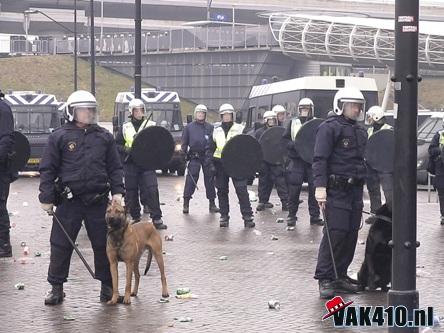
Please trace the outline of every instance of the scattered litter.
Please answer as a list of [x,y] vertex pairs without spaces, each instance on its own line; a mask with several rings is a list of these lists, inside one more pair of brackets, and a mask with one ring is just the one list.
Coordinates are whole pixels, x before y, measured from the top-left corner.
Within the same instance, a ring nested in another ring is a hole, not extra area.
[[278,240],[278,237],[274,235],[272,235],[271,238],[271,240]]
[[25,207],[29,206],[28,202],[23,202],[23,207]]
[[276,221],[276,223],[283,223],[284,222],[284,218],[280,217],[282,218],[277,218]]
[[272,209],[271,212],[272,215],[276,215],[276,210]]
[[27,246],[26,245],[26,242],[22,241],[24,242],[21,242],[20,246],[23,247]]
[[35,258],[36,257],[41,257],[41,253],[37,251],[34,253]]
[[174,241],[174,235],[170,234],[172,235],[165,235],[165,238],[164,236],[165,241]]
[[358,244],[360,245],[364,245],[365,243],[365,241],[363,240],[358,240]]
[[430,273],[421,269],[417,269],[416,273],[416,277],[430,277],[431,275]]
[[416,266],[416,268],[425,268],[425,266]]
[[228,260],[228,257],[226,256],[220,256],[219,260],[224,261]]
[[286,229],[288,231],[294,231],[295,229],[295,227],[293,226],[287,226]]
[[165,255],[167,254],[166,251],[161,252]]
[[257,200],[257,199],[256,195],[254,191],[248,190],[249,200],[251,202],[256,202]]
[[165,203],[163,202],[161,202],[160,205],[165,205]]
[[268,255],[274,255],[274,252],[267,252]]
[[160,298],[159,301],[159,303],[169,303],[169,299],[165,298]]
[[177,317],[173,319],[180,321],[178,322],[191,322],[194,320],[190,317],[181,317],[177,318]]
[[280,203],[275,203],[275,206],[280,206],[282,204]]
[[270,300],[268,303],[268,305],[269,309],[280,310],[280,302],[277,300]]
[[11,228],[15,228],[16,227],[16,223],[12,223],[11,226]]
[[15,288],[18,290],[24,290],[25,286],[24,283],[20,282],[16,284],[15,283]]
[[180,196],[175,199],[177,200],[175,201],[180,202],[181,198]]
[[170,327],[174,327],[174,323],[171,323],[166,326]]
[[261,236],[262,235],[261,231],[260,231],[256,229],[252,231],[254,232],[254,234],[258,236]]
[[27,246],[26,245],[23,249],[23,253],[25,256],[29,254],[29,247]]
[[63,317],[64,321],[74,321],[75,319],[73,316],[69,315],[64,315]]
[[176,290],[176,294],[179,295],[187,294],[191,292],[190,288],[182,287],[183,288],[179,288]]
[[310,240],[311,245],[313,242],[313,240]]
[[175,297],[178,299],[195,299],[199,298],[199,296],[191,293],[185,293],[187,294],[176,295]]

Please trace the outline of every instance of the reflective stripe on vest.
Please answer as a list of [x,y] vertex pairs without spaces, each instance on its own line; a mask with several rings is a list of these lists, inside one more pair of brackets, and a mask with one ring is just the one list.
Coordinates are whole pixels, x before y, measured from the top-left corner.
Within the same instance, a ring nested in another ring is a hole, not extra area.
[[[367,131],[368,133],[368,138],[369,138],[374,134],[374,130],[373,126],[371,127],[369,127]],[[392,126],[388,124],[384,124],[380,129],[380,130],[385,129],[392,129]]]
[[439,139],[439,146],[442,147],[444,146],[444,130],[440,130],[442,131],[439,131],[440,136]]
[[291,122],[291,135],[292,141],[294,141],[297,134],[302,126],[300,119],[293,119]]
[[122,129],[123,135],[125,142],[125,147],[130,148],[131,148],[134,140],[135,135],[145,128],[148,127],[157,125],[156,124],[156,123],[147,119],[145,119],[142,123],[137,132],[136,131],[131,121],[124,123]]
[[234,123],[227,133],[227,136],[225,136],[225,132],[221,126],[214,129],[213,135],[213,139],[216,144],[216,149],[213,156],[220,159],[221,157],[222,151],[226,143],[232,138],[243,133],[244,127],[243,125],[238,124]]

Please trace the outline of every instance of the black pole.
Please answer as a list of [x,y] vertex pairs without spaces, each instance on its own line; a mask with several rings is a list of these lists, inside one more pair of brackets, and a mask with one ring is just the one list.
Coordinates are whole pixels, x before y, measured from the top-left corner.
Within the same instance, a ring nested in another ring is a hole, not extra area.
[[141,24],[142,20],[141,15],[141,0],[136,0],[135,5],[135,72],[134,76],[135,82],[135,98],[141,98],[141,68],[142,70],[141,61]]
[[[416,242],[417,189],[416,185],[417,153],[417,119],[418,85],[418,52],[419,0],[396,0],[395,9],[395,75],[392,79],[395,83],[395,111],[397,108],[397,118],[395,126],[394,194],[393,205],[393,229],[392,287],[388,294],[388,303],[392,306],[404,305],[408,311],[408,320],[412,320],[413,309],[419,308],[419,294],[416,288],[416,247],[420,245]],[[418,332],[418,328],[400,327],[391,327],[388,332]]]
[[78,81],[77,83],[78,78],[77,73],[77,54],[78,56],[77,47],[77,0],[74,0],[74,91],[77,91],[78,85]]
[[95,39],[94,18],[94,0],[90,0],[90,47],[91,75],[91,92],[94,96],[95,94]]

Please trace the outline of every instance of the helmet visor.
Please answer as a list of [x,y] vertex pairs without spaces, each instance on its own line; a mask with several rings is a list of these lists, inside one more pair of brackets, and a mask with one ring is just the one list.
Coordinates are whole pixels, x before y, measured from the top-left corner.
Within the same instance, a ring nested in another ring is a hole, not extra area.
[[352,120],[357,121],[363,121],[365,116],[365,101],[361,99],[341,99],[341,106],[342,112],[344,116]]
[[73,108],[74,118],[74,120],[80,123],[89,125],[93,124],[97,124],[97,108],[94,106],[77,106]]

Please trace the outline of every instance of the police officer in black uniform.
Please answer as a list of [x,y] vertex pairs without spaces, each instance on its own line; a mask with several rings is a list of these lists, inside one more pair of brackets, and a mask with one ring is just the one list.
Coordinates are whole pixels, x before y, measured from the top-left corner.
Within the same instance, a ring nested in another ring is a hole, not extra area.
[[209,213],[217,213],[219,210],[215,203],[216,194],[214,182],[214,172],[211,168],[211,161],[206,157],[205,149],[209,146],[209,142],[212,138],[214,126],[206,122],[207,106],[200,104],[195,107],[194,114],[194,121],[186,126],[183,130],[181,152],[187,156],[188,164],[188,172],[186,178],[183,197],[184,201],[183,206],[183,214],[189,214],[189,203],[195,190],[199,178],[200,168],[202,167],[204,175],[204,181],[206,192],[206,196],[209,201]]
[[[321,208],[325,212],[326,224],[319,250],[315,277],[319,282],[319,290],[321,298],[332,298],[336,292],[358,292],[358,287],[352,279],[347,276],[347,270],[353,259],[361,220],[363,204],[363,186],[365,182],[366,169],[364,162],[364,153],[367,140],[367,132],[356,122],[364,119],[365,105],[365,100],[361,92],[354,88],[342,88],[336,93],[333,106],[337,116],[329,118],[320,125],[317,132],[315,146],[313,167],[314,184],[316,188],[315,196]],[[326,232],[329,233],[337,270],[338,279],[336,279],[330,251],[329,242]]]
[[[157,125],[156,123],[145,117],[145,106],[143,101],[139,99],[134,99],[130,101],[128,108],[130,120],[124,123],[121,130],[117,133],[116,140],[117,146],[124,165],[125,183],[126,190],[125,203],[128,205],[130,214],[134,222],[140,221],[141,216],[140,200],[143,203],[144,211],[147,206],[151,218],[156,229],[167,229],[167,225],[163,223],[161,211],[157,178],[155,171],[151,170],[143,170],[134,163],[130,155],[131,148],[137,133],[148,127]],[[139,192],[141,197],[139,202]]]
[[[276,189],[281,202],[282,211],[287,211],[288,196],[287,185],[285,177],[284,165],[273,165],[263,160],[259,173],[258,192],[259,202],[256,208],[257,211],[262,211],[268,208],[272,208],[273,204],[269,202],[269,199],[274,185],[276,185]],[[277,114],[273,111],[266,111],[263,116],[264,125],[255,131],[255,137],[258,141],[264,132],[268,129],[277,125]]]
[[7,103],[3,101],[4,94],[0,90],[0,258],[5,257],[12,257],[12,250],[10,242],[10,236],[9,232],[10,226],[9,214],[7,208],[7,202],[9,194],[10,183],[17,178],[17,174],[10,171],[8,167],[9,154],[12,152],[13,144],[13,139],[12,134],[14,127],[13,115],[11,109]]
[[[109,265],[106,253],[106,242],[107,232],[105,216],[110,191],[114,202],[121,202],[124,191],[122,167],[114,139],[108,131],[96,124],[97,106],[95,97],[87,91],[80,90],[71,94],[66,102],[65,115],[68,122],[53,132],[50,136],[40,164],[40,193],[39,198],[43,210],[52,215],[54,206],[57,206],[55,214],[70,236],[72,242],[76,240],[83,220],[94,252],[95,276],[101,283],[100,301],[105,302],[112,298],[112,282]],[[61,303],[64,298],[63,285],[67,280],[73,248],[58,224],[54,219],[50,238],[51,248],[50,262],[47,281],[52,285],[52,290],[48,292],[44,304],[53,305]]]
[[[440,129],[434,136],[432,140],[428,149],[429,157],[429,164],[428,171],[435,176],[433,179],[433,186],[437,189],[439,198],[441,218],[441,225],[444,225],[444,129]],[[444,116],[443,118],[443,125],[444,123]]]
[[286,174],[289,194],[288,207],[289,213],[287,219],[287,226],[295,226],[297,219],[296,215],[298,211],[300,202],[300,194],[302,190],[303,181],[307,181],[308,185],[308,203],[311,225],[323,225],[323,221],[320,217],[320,213],[318,205],[314,195],[315,193],[313,182],[312,166],[301,158],[298,151],[298,148],[295,143],[295,139],[298,132],[304,123],[314,118],[314,104],[312,100],[308,98],[304,98],[299,101],[298,108],[298,117],[291,120],[285,130],[283,137],[287,142],[288,162],[286,169]]

